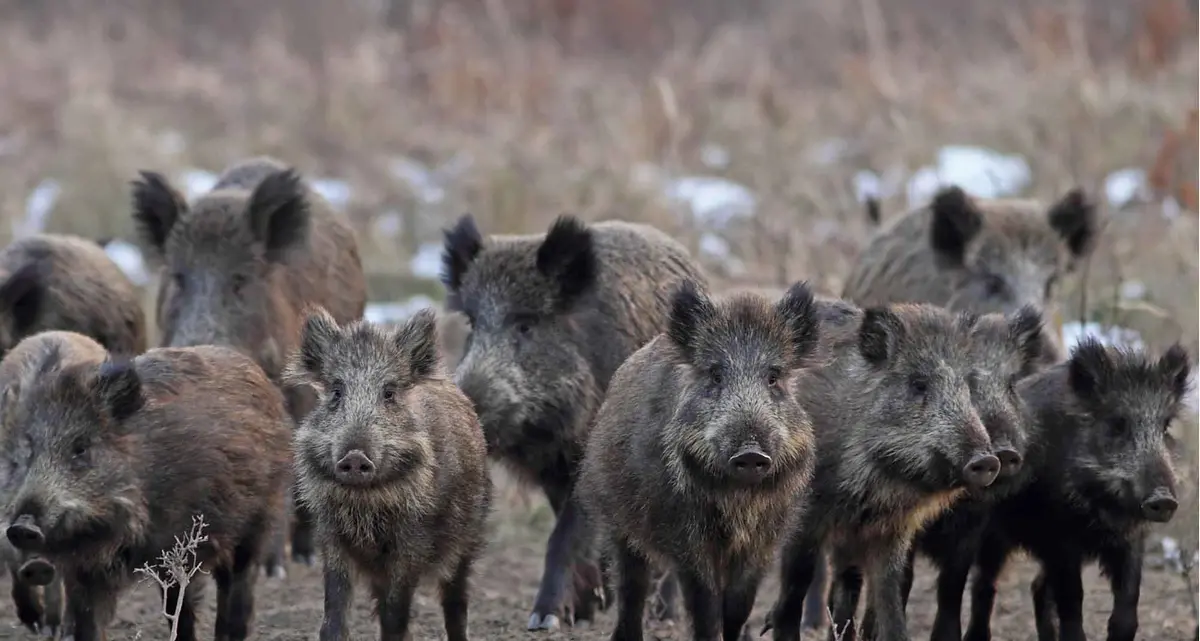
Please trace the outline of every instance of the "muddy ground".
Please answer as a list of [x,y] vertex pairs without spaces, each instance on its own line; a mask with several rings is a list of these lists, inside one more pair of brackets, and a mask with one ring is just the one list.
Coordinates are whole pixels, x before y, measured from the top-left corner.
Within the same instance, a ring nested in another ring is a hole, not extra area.
[[[478,565],[472,596],[470,629],[474,639],[503,641],[521,639],[599,641],[609,639],[614,612],[603,613],[597,625],[589,629],[536,634],[525,631],[524,625],[536,588],[542,564],[542,542],[548,529],[548,517],[543,509],[534,509],[535,513],[498,515],[493,519],[491,548]],[[285,580],[259,579],[255,631],[252,638],[274,641],[316,638],[322,614],[322,588],[318,569],[292,565]],[[1188,594],[1179,575],[1147,567],[1141,597],[1139,639],[1150,641],[1185,641],[1193,638],[1195,625]],[[1034,639],[1028,585],[1034,571],[1028,562],[1015,563],[1005,576],[993,626],[996,641],[1030,641]],[[124,596],[116,622],[109,631],[109,641],[166,640],[169,632],[158,614],[161,607],[156,589],[143,585]],[[910,627],[914,640],[926,639],[934,612],[933,578],[927,566],[920,566],[909,609]],[[1090,638],[1104,640],[1105,624],[1111,605],[1106,583],[1092,567],[1085,575],[1087,630]],[[445,639],[434,589],[425,587],[417,597],[413,641]],[[16,623],[6,575],[0,582],[0,640],[33,639]],[[379,638],[370,616],[371,605],[359,592],[354,618],[354,639]],[[773,577],[763,587],[751,623],[756,633],[777,590]],[[205,591],[201,638],[210,638],[215,591],[210,584]],[[655,629],[648,639],[689,639],[685,623],[678,629]]]

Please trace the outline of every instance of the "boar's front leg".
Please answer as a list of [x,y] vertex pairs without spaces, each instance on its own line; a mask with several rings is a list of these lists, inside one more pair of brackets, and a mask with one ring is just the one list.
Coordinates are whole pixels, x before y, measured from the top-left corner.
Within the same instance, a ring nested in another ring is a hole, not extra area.
[[105,630],[115,614],[116,598],[119,586],[105,577],[90,574],[82,576],[75,575],[64,578],[66,598],[73,641],[102,641],[105,637]]
[[829,574],[829,561],[823,553],[817,560],[813,579],[806,593],[801,627],[802,631],[820,630],[829,624],[827,593],[831,588]]
[[[562,610],[568,576],[576,559],[575,551],[583,520],[583,514],[572,494],[568,491],[547,544],[543,574],[532,613],[529,619],[527,629],[532,630],[552,630],[560,627],[559,614]],[[568,625],[574,620],[567,620]]]
[[353,596],[353,587],[349,573],[338,563],[338,559],[327,552],[324,559],[324,612],[319,634],[319,641],[345,641],[350,638],[347,619]]
[[650,569],[646,559],[623,540],[618,539],[613,541],[614,558],[618,583],[617,591],[617,622],[611,637],[611,641],[642,641],[643,637],[642,623],[646,600],[650,590]]
[[897,541],[893,548],[882,552],[871,560],[868,603],[872,605],[873,618],[864,616],[863,637],[877,641],[909,641],[906,617],[901,595],[904,579],[904,569],[907,558],[907,548]]
[[1145,540],[1139,537],[1128,546],[1115,547],[1104,551],[1100,557],[1101,566],[1109,577],[1113,594],[1113,608],[1108,623],[1108,641],[1134,641],[1138,627],[1137,607],[1139,602]]
[[677,574],[686,609],[691,617],[694,641],[719,641],[721,635],[722,603],[716,591],[693,572],[683,569],[677,569]]
[[780,575],[780,587],[776,602],[773,606],[759,635],[772,631],[774,641],[800,641],[800,623],[803,617],[806,595],[815,575],[818,562],[824,562],[820,542],[808,536],[803,530],[793,534],[784,546]]
[[413,598],[418,583],[408,577],[395,577],[391,585],[384,586],[376,591],[381,632],[380,641],[407,641]]
[[[1054,641],[1052,627],[1043,625],[1043,620],[1052,618],[1052,612],[1057,611],[1061,641],[1087,641],[1082,622],[1082,610],[1083,590],[1081,573],[1082,569],[1082,561],[1079,556],[1067,550],[1055,550],[1052,558],[1042,559],[1041,588],[1043,595],[1038,597],[1038,580],[1035,580],[1035,616],[1039,621],[1039,641]],[[1036,616],[1038,608],[1047,613],[1042,616]],[[1038,601],[1044,602],[1039,608]]]
[[730,584],[726,587],[721,608],[723,635],[724,641],[740,641],[745,636],[749,636],[745,628],[751,613],[760,583],[764,574],[761,568],[751,568],[734,577]]

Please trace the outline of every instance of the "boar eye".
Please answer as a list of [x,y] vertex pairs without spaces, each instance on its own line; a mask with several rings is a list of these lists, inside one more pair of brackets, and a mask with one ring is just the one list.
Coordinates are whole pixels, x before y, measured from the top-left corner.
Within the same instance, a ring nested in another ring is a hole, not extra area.
[[781,375],[781,371],[776,368],[771,368],[767,373],[766,380],[768,387],[775,387],[779,385]]
[[723,372],[720,366],[712,366],[707,373],[710,384],[714,386],[720,386],[723,382]]
[[328,397],[328,407],[331,409],[336,409],[339,405],[344,394],[343,386],[341,382],[336,382],[330,386]]
[[78,462],[84,461],[88,451],[88,444],[82,440],[73,444],[71,451],[73,461]]
[[1113,432],[1119,435],[1125,435],[1129,430],[1129,424],[1128,420],[1122,417],[1117,417],[1111,420],[1110,425]]
[[910,391],[917,396],[924,396],[928,391],[928,381],[926,378],[919,376],[915,376],[909,380]]
[[396,396],[397,392],[395,384],[387,384],[383,389],[382,396],[384,401],[390,403],[395,401]]
[[986,291],[988,295],[1000,295],[1006,290],[1007,286],[1003,278],[994,274],[987,274],[984,278],[984,283]]

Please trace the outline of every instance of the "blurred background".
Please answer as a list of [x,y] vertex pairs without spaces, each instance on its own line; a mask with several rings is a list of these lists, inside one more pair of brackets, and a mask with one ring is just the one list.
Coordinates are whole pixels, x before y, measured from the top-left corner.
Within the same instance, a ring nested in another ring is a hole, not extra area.
[[[473,212],[485,232],[535,233],[561,213],[649,222],[685,241],[723,285],[780,285],[803,278],[834,294],[871,229],[862,200],[877,196],[885,219],[926,201],[940,183],[957,183],[975,195],[1053,198],[1079,184],[1099,203],[1108,224],[1103,241],[1084,271],[1064,288],[1062,314],[1068,339],[1085,331],[1157,349],[1181,339],[1195,360],[1198,346],[1197,3],[1184,0],[460,0],[0,0],[0,235],[3,241],[40,230],[111,239],[108,249],[152,299],[154,275],[132,245],[128,183],[140,168],[164,171],[191,197],[209,187],[222,167],[245,155],[271,154],[297,166],[357,227],[369,279],[372,318],[387,321],[440,301],[440,230],[464,212]],[[1174,519],[1158,561],[1178,570],[1194,604],[1196,428],[1193,411],[1178,433],[1188,444],[1188,508]]]

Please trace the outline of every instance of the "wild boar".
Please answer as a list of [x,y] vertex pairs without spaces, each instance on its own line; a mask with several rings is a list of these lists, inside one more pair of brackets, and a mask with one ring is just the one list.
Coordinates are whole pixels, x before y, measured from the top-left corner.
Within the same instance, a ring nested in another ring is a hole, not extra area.
[[1156,359],[1141,350],[1111,348],[1089,337],[1073,348],[1069,360],[1020,382],[1019,392],[1032,411],[1030,443],[1020,490],[997,503],[989,520],[978,559],[979,571],[973,588],[970,620],[965,638],[969,641],[987,641],[997,578],[1012,550],[1025,549],[1040,563],[1041,571],[1033,583],[1034,617],[1040,640],[1086,641],[1082,623],[1082,564],[1096,560],[1110,580],[1114,607],[1108,621],[1108,641],[1134,641],[1138,627],[1137,611],[1146,534],[1150,524],[1169,522],[1178,506],[1174,465],[1175,445],[1167,429],[1178,415],[1189,386],[1189,356],[1177,343]]
[[675,295],[667,331],[633,354],[615,373],[586,449],[577,492],[610,546],[619,578],[618,622],[612,639],[642,640],[642,621],[652,565],[672,567],[680,580],[696,639],[740,640],[762,578],[774,554],[777,539],[794,518],[799,494],[812,475],[815,445],[810,420],[789,386],[794,372],[804,367],[819,338],[812,293],[804,282],[793,285],[777,304],[753,293],[735,293],[715,303],[691,281],[684,281]]
[[137,289],[123,272],[95,242],[71,235],[37,234],[17,240],[0,252],[0,358],[23,338],[47,330],[74,331],[91,337],[110,351],[132,355],[145,351],[147,340],[145,316]]
[[487,467],[486,442],[469,399],[450,381],[439,354],[434,310],[420,310],[402,327],[386,329],[359,320],[341,328],[328,313],[317,308],[306,320],[300,349],[288,369],[288,378],[317,386],[321,402],[298,429],[296,470],[301,500],[314,513],[325,566],[325,612],[320,634],[321,641],[349,639],[348,620],[355,574],[366,578],[376,601],[382,640],[406,640],[413,595],[422,576],[438,579],[448,641],[467,641],[468,580],[473,562],[485,544],[484,527],[493,491]]
[[[162,265],[156,311],[162,347],[181,347],[208,344],[235,347],[251,356],[273,382],[279,383],[285,359],[298,345],[301,313],[309,303],[323,306],[340,323],[362,317],[366,302],[366,284],[354,231],[324,198],[307,186],[297,171],[270,157],[243,160],[225,169],[212,189],[189,204],[161,173],[143,170],[132,184],[133,218],[148,255]],[[310,520],[303,508],[297,508],[292,535],[292,558],[310,565],[314,559]],[[310,391],[290,388],[283,390],[290,414],[298,423],[314,404]],[[266,570],[273,575],[282,574],[284,539],[281,532]]]
[[[70,632],[75,641],[97,641],[113,617],[119,593],[131,583],[134,569],[157,564],[160,554],[190,529],[194,517],[202,516],[208,524],[207,540],[195,549],[199,566],[214,577],[218,592],[216,639],[245,640],[252,619],[254,582],[272,523],[282,509],[283,493],[290,479],[291,429],[280,392],[248,356],[227,347],[154,348],[132,360],[115,355],[74,363],[65,360],[66,346],[50,349],[35,378],[7,386],[3,393],[3,451],[11,453],[13,489],[0,516],[8,541],[21,552],[41,554],[61,572],[66,591]],[[171,607],[183,599],[176,630],[181,641],[195,640],[195,589],[182,594],[177,584],[163,596]]]
[[[827,307],[821,314],[822,349],[830,350],[825,366],[800,371],[793,384],[813,420],[819,454],[814,477],[804,501],[805,519],[784,545],[780,594],[767,622],[777,640],[798,640],[805,596],[823,550],[829,550],[840,582],[855,589],[830,597],[838,630],[853,628],[854,603],[847,602],[858,594],[853,577],[867,576],[875,617],[863,623],[878,641],[908,641],[901,595],[904,562],[913,537],[924,525],[964,497],[968,490],[988,487],[999,473],[1000,464],[969,390],[978,383],[993,384],[994,373],[980,369],[975,348],[980,318],[970,313],[953,314],[941,307],[924,304],[897,304],[860,310],[844,303]],[[1033,337],[1013,332],[1013,350],[1019,354]]]
[[[672,288],[685,277],[706,285],[706,278],[684,247],[656,228],[616,220],[589,224],[570,216],[559,217],[544,235],[483,237],[469,214],[445,233],[443,281],[448,292],[447,309],[465,314],[470,326],[463,357],[456,370],[455,381],[473,402],[487,438],[490,456],[507,464],[519,477],[541,487],[555,513],[556,522],[548,543],[543,576],[528,624],[529,629],[557,628],[560,617],[589,621],[602,590],[601,572],[584,544],[591,540],[572,492],[587,436],[612,375],[625,358],[666,329]],[[573,597],[564,611],[568,574],[572,574]]]

